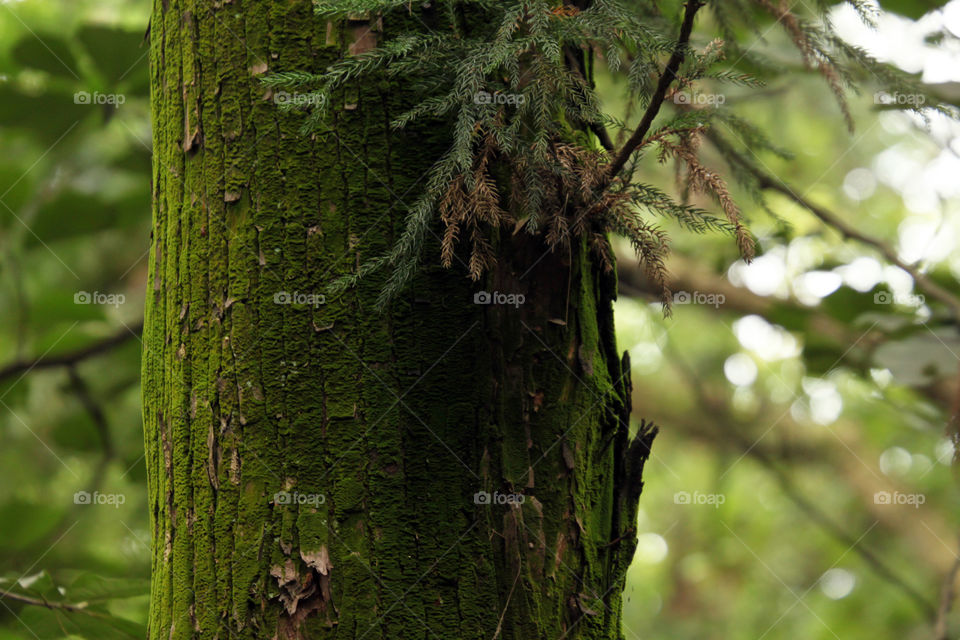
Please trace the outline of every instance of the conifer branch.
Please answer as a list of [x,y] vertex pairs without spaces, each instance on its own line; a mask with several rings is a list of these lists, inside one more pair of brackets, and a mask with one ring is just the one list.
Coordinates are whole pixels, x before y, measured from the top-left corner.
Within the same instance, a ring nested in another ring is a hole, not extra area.
[[[450,145],[429,170],[421,195],[407,211],[403,231],[390,252],[368,259],[329,287],[333,294],[382,269],[389,272],[379,301],[382,308],[408,284],[418,271],[429,236],[439,237],[441,265],[465,264],[469,276],[478,281],[497,264],[496,237],[505,227],[542,238],[551,251],[565,251],[574,239],[586,240],[603,268],[613,269],[609,233],[627,237],[653,281],[662,283],[665,307],[671,299],[665,285],[668,239],[649,216],[669,216],[693,231],[725,231],[735,236],[742,256],[749,261],[755,243],[723,178],[702,163],[696,141],[718,119],[742,134],[750,148],[780,152],[761,131],[726,108],[678,107],[679,115],[656,130],[654,124],[671,92],[704,80],[756,89],[764,80],[722,63],[731,50],[766,77],[779,71],[739,46],[733,24],[723,19],[722,2],[710,3],[723,35],[699,50],[690,45],[695,19],[707,0],[684,0],[679,29],[652,4],[616,0],[438,0],[452,14],[469,4],[485,28],[463,31],[455,20],[428,33],[416,26],[392,36],[371,50],[355,55],[348,50],[323,73],[279,69],[262,80],[269,88],[289,87],[304,95],[304,134],[326,135],[332,114],[343,105],[345,92],[362,80],[402,79],[412,90],[405,110],[391,118],[392,129],[423,125],[448,127]],[[756,29],[756,17],[771,13],[782,24],[809,66],[818,68],[844,107],[843,90],[855,80],[857,70],[867,70],[886,89],[909,87],[908,79],[843,41],[826,22],[802,18],[768,0],[751,0],[762,12],[741,12],[739,20]],[[659,147],[659,160],[677,159],[688,188],[713,196],[723,212],[723,219],[689,206],[633,178],[646,146]],[[593,55],[602,55],[610,72],[625,76],[630,102],[645,106],[638,125],[632,128],[605,111],[592,79]],[[360,13],[372,15],[419,11],[405,0],[331,0],[319,11],[324,19],[339,20]],[[607,127],[629,138],[621,146],[613,141]],[[733,162],[735,178],[750,173]],[[744,181],[759,192],[756,177]],[[950,305],[960,317],[960,305]]]

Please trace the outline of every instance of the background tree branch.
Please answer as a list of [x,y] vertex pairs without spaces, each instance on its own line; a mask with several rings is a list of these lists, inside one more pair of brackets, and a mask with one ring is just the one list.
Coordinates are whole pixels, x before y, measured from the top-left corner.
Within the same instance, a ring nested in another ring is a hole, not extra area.
[[127,342],[132,338],[138,338],[142,332],[143,326],[143,319],[131,326],[125,326],[113,335],[70,352],[35,358],[15,361],[0,368],[0,384],[11,377],[37,370],[60,367],[70,367],[90,358],[100,355]]

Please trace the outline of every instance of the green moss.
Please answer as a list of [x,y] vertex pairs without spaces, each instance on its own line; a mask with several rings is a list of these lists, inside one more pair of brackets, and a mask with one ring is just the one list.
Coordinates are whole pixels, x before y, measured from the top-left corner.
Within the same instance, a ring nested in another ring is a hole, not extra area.
[[[410,290],[385,315],[374,312],[382,274],[319,306],[275,304],[276,293],[320,294],[335,279],[393,245],[426,168],[447,146],[445,127],[420,125],[397,135],[386,124],[411,102],[411,89],[388,81],[355,88],[357,108],[335,111],[331,134],[308,138],[299,135],[300,115],[278,111],[256,75],[264,70],[323,69],[338,53],[343,34],[315,21],[307,0],[226,3],[219,6],[173,0],[156,0],[152,24],[151,67],[155,159],[153,230],[143,368],[145,438],[154,541],[150,633],[153,638],[404,638],[426,635],[473,638],[619,638],[621,590],[633,543],[635,501],[622,492],[626,441],[620,366],[612,339],[611,287],[581,243],[569,256],[549,255],[535,238],[499,238],[503,260],[484,289],[525,293],[528,303],[519,309],[472,305],[474,286],[457,271],[426,265]],[[474,504],[478,490],[525,494],[523,507]],[[275,504],[277,491],[323,494],[323,504]]]

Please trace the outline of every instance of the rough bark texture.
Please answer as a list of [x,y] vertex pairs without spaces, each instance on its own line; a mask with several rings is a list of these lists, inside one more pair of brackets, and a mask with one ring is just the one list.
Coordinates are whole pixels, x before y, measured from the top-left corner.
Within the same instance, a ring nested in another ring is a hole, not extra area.
[[[322,294],[329,282],[391,246],[425,171],[446,147],[445,130],[430,126],[392,135],[385,124],[411,100],[403,85],[360,86],[336,108],[332,132],[310,139],[297,134],[302,115],[280,112],[257,76],[268,71],[323,68],[359,36],[351,24],[328,27],[317,22],[305,0],[155,1],[151,30],[154,216],[143,375],[145,433],[154,538],[150,638],[502,638],[507,639],[620,638],[621,591],[636,539],[633,529],[642,468],[651,435],[628,441],[628,367],[615,350],[611,306],[616,286],[579,246],[564,256],[548,255],[537,239],[501,239],[501,264],[484,288],[527,297],[521,307],[473,304],[476,289],[460,271],[427,266],[413,288],[382,315],[372,306],[383,281],[376,276],[327,304],[282,304],[283,296]],[[476,504],[477,491],[524,495],[523,505]]]

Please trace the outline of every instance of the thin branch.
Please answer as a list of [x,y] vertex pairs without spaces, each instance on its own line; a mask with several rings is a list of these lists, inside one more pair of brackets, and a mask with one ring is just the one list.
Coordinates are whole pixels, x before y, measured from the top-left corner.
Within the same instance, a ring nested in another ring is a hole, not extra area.
[[960,571],[960,555],[956,555],[954,563],[944,579],[941,591],[941,597],[934,630],[934,634],[935,640],[948,640],[948,632],[947,619],[952,606],[955,595],[955,585],[957,576]]
[[[87,484],[87,491],[93,492],[101,487],[109,465],[115,456],[116,452],[110,427],[104,410],[94,397],[86,382],[79,375],[74,365],[66,365],[71,388],[78,398],[94,424],[101,442],[101,454],[94,468],[90,480]],[[71,509],[66,510],[61,516],[59,522],[50,531],[37,546],[47,547],[51,545],[64,534],[68,527],[68,523],[76,521],[78,510],[84,508],[80,505],[74,504]]]
[[[614,144],[606,128],[601,123],[591,122],[586,125],[597,137],[599,142],[608,153],[612,153],[615,148]],[[565,49],[565,56],[571,71],[579,77],[583,83],[592,86],[592,84],[587,80],[583,66],[582,61],[578,59],[572,50],[568,46]]]
[[676,79],[679,69],[685,58],[693,26],[696,13],[705,3],[700,0],[688,0],[685,4],[685,13],[676,45],[659,80],[656,88],[637,128],[617,155],[610,167],[609,175],[611,179],[616,177],[621,171],[634,151],[641,145],[661,107],[671,83]]
[[81,613],[95,617],[107,618],[108,616],[99,612],[89,610],[86,606],[78,604],[52,602],[45,599],[33,597],[9,591],[0,590],[0,598],[7,599],[28,605],[44,607],[50,609]]
[[960,299],[919,270],[915,264],[908,263],[901,259],[893,248],[880,240],[858,230],[844,221],[839,215],[811,202],[777,177],[766,172],[747,159],[716,133],[707,131],[706,137],[728,158],[748,172],[758,181],[759,188],[774,191],[783,195],[808,211],[827,225],[837,230],[844,238],[858,241],[874,248],[887,260],[910,274],[921,290],[949,307],[955,323],[960,324]]
[[[95,425],[101,442],[102,453],[96,466],[89,486],[93,489],[99,487],[103,480],[108,465],[115,455],[114,445],[106,415],[101,406],[97,403],[85,381],[81,378],[76,370],[76,366],[85,360],[105,353],[142,333],[143,320],[132,326],[125,327],[114,335],[76,350],[58,355],[27,360],[16,361],[0,369],[0,383],[12,377],[40,369],[66,367],[71,387]],[[62,515],[58,524],[48,535],[44,544],[48,545],[61,534],[72,513],[67,511]],[[0,590],[0,598],[4,594]]]
[[611,153],[616,149],[609,133],[603,125],[599,123],[590,123],[590,129],[597,137],[600,143],[606,151]]
[[12,362],[0,368],[0,383],[8,378],[34,370],[73,366],[84,360],[104,353],[116,347],[141,334],[143,327],[143,320],[132,326],[126,327],[109,337],[76,350],[62,354],[28,360],[20,360]]
[[[836,522],[803,495],[790,478],[771,460],[755,449],[751,449],[746,452],[755,459],[775,477],[787,497],[792,501],[826,532],[858,554],[873,570],[876,574],[892,585],[897,587],[915,603],[930,620],[935,618],[936,610],[926,597],[884,563],[874,552],[860,544],[856,538],[846,532],[841,525]],[[747,447],[751,444],[745,440],[740,440],[741,446]]]
[[952,466],[955,476],[960,470],[960,373],[958,373],[956,389],[952,396],[950,404],[950,416],[947,423],[946,432],[947,436],[953,444],[954,452],[952,462]]
[[79,375],[74,365],[69,365],[67,369],[71,387],[94,423],[101,441],[103,456],[103,464],[107,463],[114,454],[114,449],[108,422],[104,411],[94,398],[91,391],[86,383]]
[[[789,312],[792,316],[803,320],[810,331],[822,336],[845,348],[859,339],[863,349],[845,354],[843,360],[857,367],[863,367],[866,356],[887,339],[881,330],[870,330],[864,335],[826,313],[821,308],[805,306],[792,297],[780,299],[758,295],[745,288],[731,284],[728,279],[705,267],[681,253],[673,252],[667,265],[670,276],[666,284],[673,292],[707,292],[723,298],[722,307],[724,311],[745,315],[753,314],[762,316],[771,322],[775,312]],[[635,263],[624,260],[617,262],[618,281],[623,294],[634,296],[642,296],[656,299],[660,296],[658,289]]]
[[721,406],[708,398],[697,374],[673,349],[670,360],[683,376],[689,380],[701,406],[708,407],[715,423],[722,428],[745,453],[759,462],[777,481],[786,496],[816,524],[825,532],[860,556],[877,575],[900,590],[911,599],[930,621],[936,618],[937,610],[925,596],[889,567],[872,551],[864,546],[826,513],[807,498],[788,475],[769,457],[754,446],[752,442],[729,423],[729,415],[725,404]]

